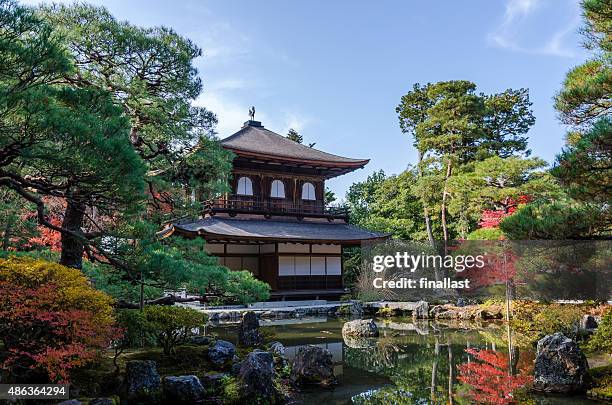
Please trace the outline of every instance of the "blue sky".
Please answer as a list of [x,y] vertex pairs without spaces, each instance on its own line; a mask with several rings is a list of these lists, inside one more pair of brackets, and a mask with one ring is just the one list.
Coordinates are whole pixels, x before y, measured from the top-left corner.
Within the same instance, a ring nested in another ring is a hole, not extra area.
[[[343,156],[372,159],[366,168],[330,181],[328,185],[341,197],[353,182],[363,180],[374,170],[382,169],[388,174],[400,172],[416,159],[410,138],[400,132],[395,110],[400,98],[413,84],[456,79],[472,80],[481,92],[491,93],[511,88],[529,87],[537,122],[529,134],[532,153],[551,162],[562,146],[566,129],[558,122],[551,99],[559,89],[566,72],[586,58],[577,31],[581,23],[578,0],[364,1],[255,1],[135,0],[92,1],[104,5],[117,17],[142,26],[165,25],[190,38],[203,48],[205,55],[196,62],[205,84],[205,92],[197,102],[217,113],[219,137],[225,137],[236,131],[248,117],[248,106],[256,105],[256,119],[275,132],[285,134],[290,127],[297,129],[308,143],[316,142],[316,148]],[[27,0],[27,4],[36,4],[41,0]]]

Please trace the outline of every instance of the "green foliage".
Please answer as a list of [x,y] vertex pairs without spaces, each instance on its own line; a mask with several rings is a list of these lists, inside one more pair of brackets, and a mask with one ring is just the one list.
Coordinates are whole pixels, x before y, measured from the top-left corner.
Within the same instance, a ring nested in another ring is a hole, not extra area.
[[242,397],[240,386],[236,378],[231,376],[224,376],[221,381],[222,387],[222,391],[223,399],[224,403],[231,404],[239,404]]
[[417,183],[416,175],[413,170],[406,170],[399,175],[386,177],[383,171],[373,173],[363,182],[353,184],[348,191],[346,199],[349,209],[351,222],[371,230],[390,233],[395,237],[402,239],[411,239],[421,240],[427,238],[422,220],[422,205],[416,195]]
[[156,338],[151,328],[143,311],[135,309],[122,309],[116,311],[115,319],[118,327],[122,329],[123,333],[123,337],[116,345],[122,348],[141,348],[151,346],[155,346],[156,342]]
[[588,396],[594,398],[606,401],[612,400],[612,364],[607,365],[607,366],[591,368],[589,371],[589,376],[591,381],[590,388],[587,393]]
[[502,220],[499,227],[507,237],[514,240],[527,239],[566,239],[577,238],[597,234],[601,225],[598,220],[601,211],[598,207],[571,201],[563,200],[552,202],[542,200],[531,203],[520,209],[514,214]]
[[157,343],[162,347],[165,355],[170,355],[174,352],[177,345],[186,343],[189,337],[193,335],[192,329],[196,328],[203,327],[207,319],[205,314],[194,309],[176,306],[149,306],[144,309],[144,316],[150,332],[156,336]]
[[469,233],[466,237],[467,240],[499,240],[503,238],[504,234],[500,228],[479,228]]
[[601,351],[612,355],[612,311],[608,311],[603,317],[597,328],[594,333],[590,338],[587,345],[587,349],[594,351]]
[[[22,250],[29,247],[31,239],[38,235],[35,218],[24,218],[23,214],[24,208],[23,200],[13,190],[6,188],[0,188],[0,250]],[[34,210],[34,206],[26,205],[30,210]]]
[[557,332],[561,332],[568,336],[576,336],[580,320],[582,316],[582,310],[578,307],[574,305],[552,304],[546,304],[524,301],[515,301],[512,305],[512,313],[511,324],[514,329],[525,337],[529,342],[534,343],[543,337]]
[[266,283],[256,278],[248,271],[244,270],[242,271],[229,271],[227,275],[227,279],[225,283],[224,290],[227,296],[233,297],[238,302],[244,304],[260,301],[267,301],[270,295],[270,286]]
[[[455,178],[469,176],[474,170],[474,163],[496,156],[506,158],[520,154],[528,154],[525,134],[535,122],[530,106],[529,95],[526,89],[514,90],[510,89],[498,94],[488,95],[476,93],[476,84],[466,81],[449,81],[423,85],[415,84],[412,90],[402,97],[400,104],[396,109],[402,131],[411,134],[419,154],[419,160],[416,170],[418,197],[422,206],[421,217],[426,223],[429,240],[439,235],[432,223],[438,223],[442,231],[442,238],[447,240],[457,236],[466,236],[475,226],[477,221],[471,215],[467,206],[471,199],[464,192],[466,178]],[[453,202],[453,206],[449,208],[449,200]]]
[[576,135],[557,157],[555,166],[551,171],[554,176],[558,178],[567,189],[568,195],[580,201],[591,201],[603,204],[612,200],[612,193],[610,186],[612,179],[612,119],[608,117],[602,117],[585,133]]
[[333,191],[326,187],[324,194],[324,203],[326,206],[333,203],[337,200],[335,193]]
[[303,143],[303,136],[298,133],[295,129],[291,128],[290,128],[288,132],[286,137],[291,140],[298,143]]

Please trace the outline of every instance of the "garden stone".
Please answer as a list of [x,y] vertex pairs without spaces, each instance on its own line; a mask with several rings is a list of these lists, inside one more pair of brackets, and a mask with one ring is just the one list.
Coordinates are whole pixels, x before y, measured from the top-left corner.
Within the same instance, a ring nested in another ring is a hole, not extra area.
[[209,347],[208,353],[208,357],[211,362],[218,366],[222,366],[228,361],[233,358],[236,352],[236,347],[230,342],[222,340],[217,340],[213,345]]
[[581,329],[586,330],[593,330],[597,328],[598,327],[598,323],[594,316],[590,315],[584,315],[581,321],[580,325]]
[[158,398],[161,390],[161,378],[157,371],[155,361],[149,360],[133,360],[126,363],[126,378],[128,398],[149,399],[153,402]]
[[274,362],[276,366],[283,367],[288,364],[288,360],[286,355],[284,346],[279,342],[272,342],[269,346],[271,352],[274,358]]
[[253,311],[246,311],[242,316],[242,317],[238,332],[238,343],[240,346],[253,347],[261,345],[263,342],[263,338],[259,331],[259,322],[256,315]]
[[213,390],[218,388],[221,386],[222,382],[223,379],[228,376],[228,373],[215,373],[213,374],[209,374],[204,376],[201,381],[205,386],[213,389]]
[[542,338],[537,345],[537,352],[535,364],[534,381],[534,389],[541,392],[570,394],[584,391],[588,370],[589,369],[587,359],[573,340],[565,336],[561,333],[556,333]]
[[342,334],[348,336],[376,337],[380,335],[377,327],[375,323],[372,319],[367,319],[365,320],[357,320],[346,322],[343,326],[342,330]]
[[170,376],[164,378],[163,383],[164,400],[168,403],[177,404],[190,404],[199,403],[203,401],[205,397],[205,390],[198,377],[194,375],[188,375],[184,376]]
[[238,375],[238,380],[240,383],[242,391],[247,398],[256,398],[271,402],[277,395],[274,385],[274,375],[273,358],[272,353],[256,350],[247,355],[246,359],[242,363]]
[[428,319],[429,315],[429,305],[427,302],[423,301],[418,301],[416,304],[415,308],[413,310],[412,315],[413,319]]
[[303,385],[313,385],[329,386],[337,383],[333,368],[332,355],[330,351],[317,346],[308,345],[300,348],[297,353],[294,360],[292,372],[292,378],[295,383]]

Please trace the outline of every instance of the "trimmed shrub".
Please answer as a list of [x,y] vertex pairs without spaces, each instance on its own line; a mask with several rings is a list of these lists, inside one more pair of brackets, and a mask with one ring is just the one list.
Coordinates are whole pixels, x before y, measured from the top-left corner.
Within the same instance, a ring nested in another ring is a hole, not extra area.
[[115,345],[122,348],[141,348],[149,346],[155,346],[156,342],[156,338],[152,332],[144,312],[138,309],[124,309],[116,311],[116,318],[118,327],[122,329],[123,335],[121,339],[117,341]]
[[194,335],[193,329],[201,327],[206,323],[207,318],[204,313],[194,309],[177,306],[150,306],[144,308],[144,314],[149,330],[156,338],[157,344],[161,346],[165,355],[170,355],[174,353],[177,345],[187,343],[188,339]]
[[109,347],[110,343],[118,334],[114,324],[112,298],[92,287],[87,279],[79,270],[42,260],[23,257],[10,257],[0,260],[0,338],[3,344],[0,354],[0,364],[5,375],[0,380],[21,382],[36,381],[66,382],[69,378],[70,370],[92,361],[100,351]]
[[582,316],[582,309],[578,306],[566,304],[547,304],[525,301],[514,301],[512,304],[512,316],[511,323],[515,330],[525,336],[529,342],[534,343],[545,336],[557,332],[561,332],[567,336],[575,337],[577,333],[580,320]]
[[587,348],[592,351],[601,351],[612,355],[612,311],[608,311],[602,319],[594,333],[590,338],[587,345]]

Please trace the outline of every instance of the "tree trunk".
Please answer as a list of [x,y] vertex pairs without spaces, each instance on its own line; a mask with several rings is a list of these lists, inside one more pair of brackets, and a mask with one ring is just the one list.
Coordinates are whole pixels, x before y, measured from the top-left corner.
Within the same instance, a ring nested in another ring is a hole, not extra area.
[[448,181],[452,173],[452,161],[449,159],[446,172],[444,183],[442,199],[441,208],[441,219],[443,231],[443,237],[445,244],[445,250],[446,248],[446,243],[448,240],[448,230],[446,218],[446,210],[448,191]]
[[[84,245],[83,238],[69,233],[62,233],[61,238],[61,251],[60,264],[78,269],[82,269],[82,259],[84,251]],[[83,233],[82,229],[86,206],[83,202],[68,200],[63,219],[62,227],[75,233],[78,235]]]
[[[428,239],[432,248],[435,248],[435,242],[432,230],[431,222],[430,220],[428,208],[423,200],[423,205],[424,217]],[[418,159],[418,163],[417,165],[419,178],[423,178],[423,171],[421,166],[423,155],[419,150]]]

